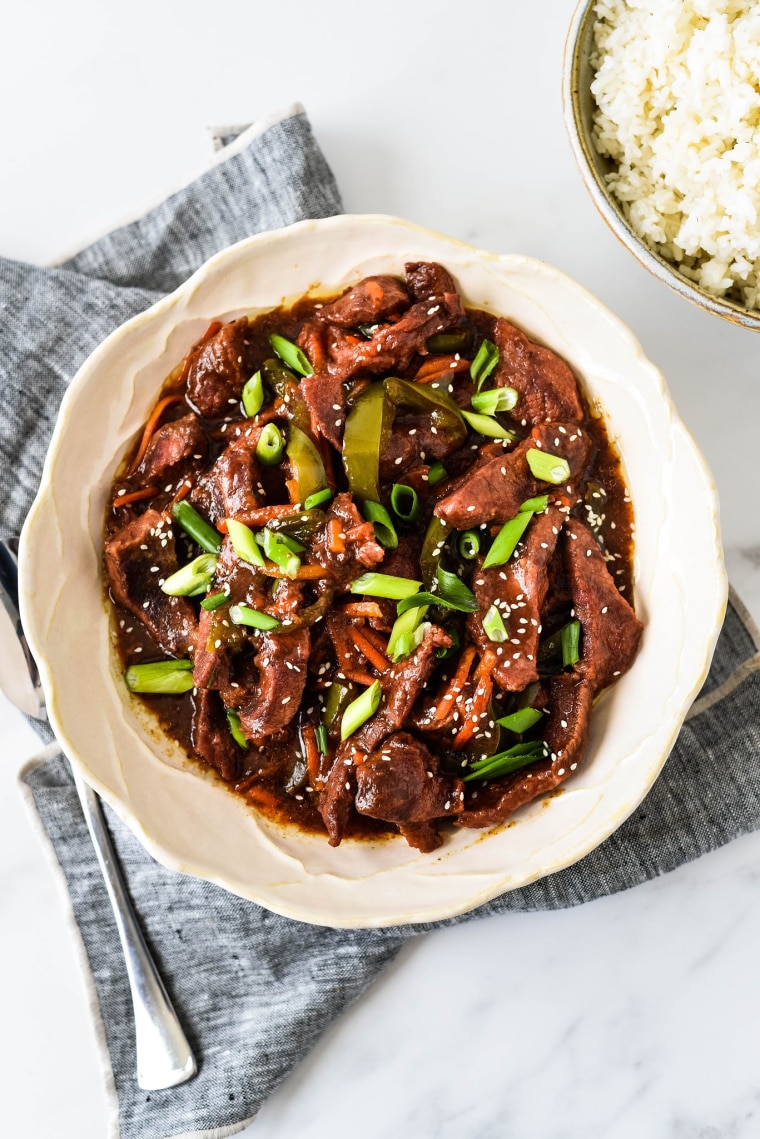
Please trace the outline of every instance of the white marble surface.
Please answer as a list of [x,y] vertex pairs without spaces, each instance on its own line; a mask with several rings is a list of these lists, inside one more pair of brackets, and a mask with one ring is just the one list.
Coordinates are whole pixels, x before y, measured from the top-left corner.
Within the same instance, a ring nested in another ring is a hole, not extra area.
[[[729,572],[757,618],[760,614],[760,513],[754,503],[760,397],[756,336],[707,316],[665,290],[630,259],[596,215],[574,170],[562,125],[559,81],[563,38],[574,0],[546,0],[540,4],[492,2],[362,5],[336,0],[327,9],[302,0],[276,5],[227,0],[107,5],[91,0],[32,0],[4,11],[0,104],[0,254],[44,262],[62,255],[157,199],[200,169],[207,157],[206,124],[246,121],[297,98],[304,102],[351,211],[394,212],[490,249],[540,256],[575,276],[629,323],[667,377],[678,406],[713,468],[721,495]],[[494,919],[437,933],[415,943],[285,1082],[246,1134],[262,1139],[350,1139],[360,1130],[365,1139],[577,1139],[751,1139],[760,1133],[760,987],[756,962],[760,928],[760,836],[751,836],[645,887],[568,912]],[[15,773],[37,741],[15,711],[0,702],[4,761],[0,770],[0,925],[2,1134],[16,1139],[91,1139],[105,1134],[106,1107],[85,997],[63,906],[15,787]]]

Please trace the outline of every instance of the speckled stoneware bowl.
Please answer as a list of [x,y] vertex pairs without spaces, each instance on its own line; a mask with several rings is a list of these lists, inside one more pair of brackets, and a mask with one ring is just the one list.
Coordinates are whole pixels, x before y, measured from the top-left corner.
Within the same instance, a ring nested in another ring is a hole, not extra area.
[[[160,862],[178,870],[203,877],[279,913],[310,922],[348,928],[434,920],[455,915],[582,858],[619,826],[652,786],[706,673],[727,602],[715,487],[705,463],[674,409],[661,374],[647,361],[630,331],[584,289],[548,265],[519,256],[496,256],[389,217],[345,216],[301,224],[244,241],[218,254],[177,291],[113,333],[82,366],[65,397],[36,502],[24,527],[20,555],[23,621],[41,672],[52,724],[66,752]],[[334,850],[321,838],[270,823],[189,762],[127,691],[111,645],[102,576],[103,517],[114,472],[147,418],[163,380],[211,321],[270,309],[310,291],[332,294],[371,273],[402,273],[405,260],[437,259],[452,271],[468,304],[507,316],[564,357],[577,372],[592,408],[601,411],[621,452],[636,515],[635,606],[646,625],[641,650],[630,672],[602,696],[594,713],[587,760],[559,795],[523,808],[509,823],[488,831],[452,830],[441,849],[423,856],[400,839],[371,843],[347,841]]]
[[631,228],[618,201],[607,187],[605,177],[614,166],[609,159],[600,155],[596,149],[592,135],[593,115],[596,105],[590,90],[594,75],[590,60],[594,42],[595,0],[580,0],[573,16],[566,40],[563,69],[563,99],[565,123],[579,171],[597,209],[612,231],[640,263],[661,281],[687,300],[705,310],[749,329],[760,330],[760,311],[748,309],[738,302],[712,295],[681,274],[675,266],[649,247]]

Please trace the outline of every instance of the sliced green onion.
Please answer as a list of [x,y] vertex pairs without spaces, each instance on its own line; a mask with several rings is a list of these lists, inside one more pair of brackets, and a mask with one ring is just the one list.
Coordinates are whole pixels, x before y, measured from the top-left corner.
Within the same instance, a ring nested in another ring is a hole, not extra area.
[[263,406],[264,398],[264,389],[261,375],[261,371],[257,371],[246,383],[243,388],[242,395],[242,402],[246,415],[251,418],[257,415]]
[[436,568],[436,578],[438,585],[437,598],[447,603],[451,607],[468,612],[475,612],[480,607],[472,592],[461,580],[458,576],[445,570],[439,563]]
[[420,624],[427,610],[428,606],[424,604],[404,611],[397,617],[392,628],[386,650],[387,654],[395,664],[408,655],[411,648],[406,651],[407,643],[411,644],[411,638]]
[[514,440],[515,433],[499,424],[497,420],[488,415],[477,414],[462,410],[461,414],[474,431],[482,435],[494,438],[501,439]]
[[529,512],[540,513],[547,509],[549,500],[548,495],[544,495],[531,498],[523,502],[519,508],[520,513]]
[[501,614],[495,605],[491,605],[484,616],[482,622],[484,631],[490,640],[495,643],[502,643],[508,640],[508,633],[503,621]]
[[472,771],[464,777],[464,783],[477,779],[488,779],[501,777],[511,774],[536,761],[547,757],[549,753],[547,745],[542,741],[532,741],[519,744],[505,751],[477,761],[471,765]]
[[426,345],[428,352],[435,354],[448,354],[465,352],[470,348],[473,337],[471,329],[461,329],[434,335],[427,340]]
[[256,448],[256,456],[263,465],[271,466],[280,462],[285,451],[285,444],[281,431],[274,423],[270,422],[263,427]]
[[282,569],[292,580],[296,577],[301,567],[301,561],[292,547],[295,547],[301,551],[305,548],[297,541],[284,534],[265,528],[257,537],[257,542],[260,540],[267,558]]
[[314,374],[314,369],[306,356],[298,346],[278,334],[273,334],[268,337],[270,345],[279,358],[291,369],[303,376],[308,376]]
[[222,544],[222,537],[189,503],[184,500],[172,506],[172,516],[191,538],[206,551],[213,554],[218,553]]
[[409,597],[417,592],[422,584],[422,582],[403,577],[371,572],[363,575],[352,582],[350,588],[352,593],[362,594],[398,600]]
[[380,503],[368,499],[363,502],[362,510],[364,517],[373,524],[376,539],[384,548],[395,549],[398,545],[398,536],[387,509]]
[[357,326],[358,329],[366,339],[371,340],[376,332],[380,327],[380,323],[362,323]]
[[570,467],[566,459],[532,447],[526,454],[526,458],[529,468],[536,479],[558,485],[568,481],[570,477]]
[[195,594],[200,590],[205,592],[216,570],[217,559],[213,554],[205,553],[176,571],[163,581],[160,587],[165,594],[172,596],[186,596]]
[[529,730],[537,724],[542,718],[543,714],[540,710],[530,707],[525,707],[518,710],[497,720],[497,724],[504,727],[513,732],[521,734]]
[[208,611],[217,610],[229,600],[229,596],[226,592],[222,591],[216,593],[207,595],[201,602],[201,608]]
[[382,699],[382,691],[379,681],[375,681],[371,686],[366,689],[353,701],[346,708],[341,721],[341,741],[346,740],[378,710]]
[[236,744],[244,749],[248,749],[249,743],[242,731],[240,718],[238,713],[233,709],[227,709],[226,716],[230,733]]
[[308,496],[304,503],[304,510],[310,510],[328,501],[332,498],[332,492],[329,488],[325,488],[317,492]]
[[581,626],[579,620],[573,620],[563,627],[560,633],[562,654],[563,666],[567,667],[576,663],[579,659],[579,646]]
[[261,612],[245,605],[232,605],[230,609],[230,618],[235,624],[243,625],[261,630],[269,631],[280,627],[280,621],[266,613]]
[[498,413],[507,412],[513,409],[517,403],[519,396],[515,389],[508,387],[501,387],[474,394],[471,400],[471,405],[477,412],[492,416]]
[[265,561],[252,530],[244,524],[231,518],[227,518],[226,523],[230,540],[235,552],[240,559],[252,565],[265,568]]
[[329,750],[327,731],[327,729],[324,724],[319,724],[315,730],[316,741],[320,754],[327,755]]
[[390,497],[392,509],[404,522],[413,522],[418,518],[420,511],[420,504],[418,495],[414,488],[404,484],[397,483],[392,485]]
[[480,548],[480,536],[478,530],[467,530],[460,534],[457,543],[458,550],[461,556],[466,560],[474,560],[478,555]]
[[193,662],[185,659],[179,660],[165,660],[157,662],[133,665],[126,669],[125,679],[128,688],[131,692],[154,694],[182,694],[193,688]]
[[472,605],[464,605],[456,601],[447,600],[438,593],[424,591],[417,593],[412,596],[399,600],[396,611],[400,615],[420,607],[434,605],[444,608],[461,612],[474,612]]
[[447,477],[447,472],[443,464],[439,461],[435,461],[429,468],[428,477],[428,485],[433,486]]
[[483,562],[483,569],[504,564],[510,558],[527,527],[532,517],[532,512],[522,512],[504,524],[500,530]]
[[481,344],[470,368],[470,375],[478,390],[493,371],[499,361],[499,351],[496,345],[488,339],[484,339]]

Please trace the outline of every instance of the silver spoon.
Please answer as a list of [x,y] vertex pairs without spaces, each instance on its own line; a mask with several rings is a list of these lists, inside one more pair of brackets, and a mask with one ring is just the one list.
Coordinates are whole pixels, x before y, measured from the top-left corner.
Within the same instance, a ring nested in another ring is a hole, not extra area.
[[[143,937],[127,894],[103,816],[98,796],[72,765],[74,779],[83,812],[111,902],[124,955],[134,1010],[138,1085],[146,1091],[169,1088],[188,1081],[197,1071],[195,1059]],[[46,720],[47,714],[38,672],[25,639],[18,611],[18,538],[0,539],[0,688],[21,711],[34,718]]]

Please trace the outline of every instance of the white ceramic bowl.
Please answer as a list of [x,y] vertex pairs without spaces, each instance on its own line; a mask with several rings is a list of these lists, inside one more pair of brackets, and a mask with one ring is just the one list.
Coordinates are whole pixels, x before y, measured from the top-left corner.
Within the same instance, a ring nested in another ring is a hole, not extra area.
[[[489,254],[391,217],[346,216],[300,224],[241,242],[215,256],[177,291],[114,332],[82,366],[65,397],[37,497],[24,529],[20,552],[22,619],[42,676],[52,726],[68,755],[162,864],[200,876],[279,913],[305,921],[340,927],[366,927],[435,920],[466,911],[502,893],[572,864],[602,842],[642,800],[659,772],[706,673],[723,616],[727,589],[720,544],[716,492],[708,469],[673,407],[662,376],[646,358],[629,330],[584,289],[547,264],[521,257]],[[345,842],[335,850],[324,839],[270,823],[188,762],[127,693],[111,645],[101,566],[104,510],[115,469],[145,421],[164,378],[213,320],[266,310],[311,291],[336,292],[372,272],[402,273],[405,260],[437,259],[452,271],[468,304],[507,316],[562,355],[579,375],[591,406],[602,411],[621,452],[637,518],[635,607],[646,625],[641,651],[631,671],[603,696],[595,711],[586,763],[557,797],[526,806],[507,824],[489,831],[458,830],[433,854],[422,855],[402,841]]]
[[760,330],[760,311],[748,308],[741,302],[728,296],[716,297],[682,274],[676,265],[651,248],[633,229],[620,202],[608,185],[607,176],[613,169],[613,163],[597,151],[593,135],[593,120],[596,104],[590,89],[595,75],[591,65],[596,19],[596,0],[579,0],[566,39],[563,66],[563,100],[565,124],[578,169],[594,204],[607,225],[638,262],[658,279],[691,303],[726,320],[754,330]]

